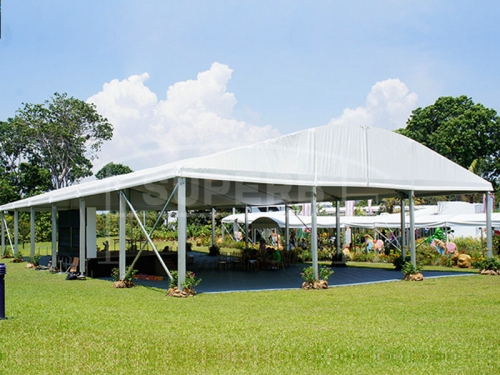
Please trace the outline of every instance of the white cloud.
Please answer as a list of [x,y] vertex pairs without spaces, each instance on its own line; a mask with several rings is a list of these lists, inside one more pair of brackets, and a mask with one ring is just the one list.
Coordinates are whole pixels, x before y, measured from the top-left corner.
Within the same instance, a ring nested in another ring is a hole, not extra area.
[[95,171],[110,161],[127,165],[136,170],[158,165],[183,158],[199,156],[230,148],[261,141],[279,136],[281,132],[270,126],[257,126],[232,118],[233,109],[237,102],[234,94],[227,91],[227,83],[231,78],[232,70],[226,65],[214,62],[209,70],[199,73],[196,79],[176,83],[168,88],[165,100],[160,100],[144,83],[150,76],[146,73],[132,76],[122,81],[114,80],[103,85],[103,90],[87,100],[97,106],[98,112],[107,118],[114,126],[113,140],[104,145],[99,160],[95,162]]
[[398,79],[389,79],[384,81],[378,82],[373,86],[367,97],[365,105],[354,109],[346,108],[340,117],[332,119],[329,124],[345,124],[373,126],[392,130],[405,127],[406,122],[410,115],[412,110],[416,108],[418,97],[416,93],[410,93],[408,87]]

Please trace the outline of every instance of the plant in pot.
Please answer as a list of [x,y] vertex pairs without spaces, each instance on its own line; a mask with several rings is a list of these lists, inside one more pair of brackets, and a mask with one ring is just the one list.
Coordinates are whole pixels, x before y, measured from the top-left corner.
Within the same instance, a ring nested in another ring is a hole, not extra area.
[[120,279],[119,268],[113,268],[112,271],[111,276],[114,282],[113,285],[114,288],[130,288],[134,286],[134,278],[137,272],[137,270],[133,269],[130,270],[130,266],[129,265],[126,269],[125,276],[123,280]]
[[328,289],[328,284],[327,280],[335,272],[329,268],[325,266],[321,266],[318,271],[319,271],[319,279],[315,279],[314,270],[312,266],[303,268],[301,275],[304,281],[302,285],[302,289]]
[[191,271],[186,271],[185,279],[181,286],[182,286],[182,290],[178,288],[178,271],[171,271],[172,278],[169,282],[169,289],[166,296],[181,297],[185,297],[192,296],[196,295],[196,290],[195,292],[194,287],[198,285],[203,279],[196,277],[195,273]]
[[473,265],[475,268],[479,269],[479,273],[483,275],[500,275],[500,259],[495,257],[491,257],[493,258],[489,258],[483,259],[484,260],[478,262],[474,262]]
[[15,253],[13,260],[10,262],[16,263],[20,263],[24,262],[23,256],[19,250],[18,251],[16,255]]
[[402,271],[404,275],[404,279],[408,281],[422,281],[424,278],[420,271],[421,271],[421,269],[420,265],[414,265],[412,262],[408,261],[403,264],[401,271]]
[[29,260],[29,261],[27,265],[26,264],[26,268],[35,268],[39,266],[40,265],[39,262],[41,258],[41,256],[36,254],[35,255],[31,257],[30,255]]

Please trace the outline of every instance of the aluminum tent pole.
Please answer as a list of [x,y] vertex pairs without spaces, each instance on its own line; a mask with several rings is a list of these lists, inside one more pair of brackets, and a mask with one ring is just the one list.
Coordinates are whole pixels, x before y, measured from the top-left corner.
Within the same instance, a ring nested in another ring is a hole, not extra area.
[[493,248],[492,239],[492,216],[491,218],[492,206],[491,197],[489,192],[487,192],[486,195],[486,223],[487,239],[486,254],[487,258],[492,258],[493,254],[492,253],[492,246]]
[[317,219],[316,200],[317,196],[316,195],[317,191],[316,190],[316,186],[312,186],[311,207],[311,244],[312,260],[312,264],[314,272],[314,276],[316,280],[319,280],[318,257],[318,253],[317,230]]
[[80,197],[79,202],[79,220],[80,218],[79,229],[79,270],[81,274],[85,274],[86,264],[86,203],[84,197]]
[[[130,209],[132,214],[132,218],[136,217],[135,218],[140,228],[144,234],[148,242],[152,247],[153,251],[157,257],[160,263],[170,279],[172,279],[172,275],[166,266],[157,250],[155,245],[150,236],[152,232],[148,233],[145,228],[132,204],[128,199],[125,193],[121,192],[121,194],[124,198],[125,201],[128,205]],[[130,272],[145,246],[145,243],[141,248],[140,252],[137,255],[132,264],[129,268],[129,272]],[[128,275],[128,271],[127,273],[124,275]]]
[[248,220],[248,206],[245,206],[245,247],[248,248],[248,227],[249,229]]
[[215,218],[216,212],[215,208],[212,208],[212,245],[213,247],[216,243],[216,237],[215,222]]
[[57,267],[57,206],[54,204],[52,204],[51,209],[51,215],[52,233],[51,237],[52,257],[52,266],[55,270]]
[[14,248],[14,247],[12,243],[11,235],[9,231],[9,230],[5,217],[4,212],[2,212],[2,223],[4,227],[7,234],[7,238],[9,242],[11,249],[12,252]]
[[33,206],[31,207],[30,208],[30,256],[32,259],[35,255],[35,207]]
[[186,178],[179,178],[178,181],[177,200],[178,202],[178,288],[182,291],[186,275],[186,250],[187,222],[186,199]]
[[287,204],[285,204],[285,251],[289,251],[290,249],[290,245],[289,226],[289,208]]
[[401,218],[401,227],[400,231],[401,237],[401,243],[402,259],[404,260],[406,257],[406,222],[405,209],[406,211],[405,204],[405,197],[403,194],[401,197],[401,214],[400,212]]
[[2,247],[1,254],[2,258],[5,254],[5,226],[4,222],[5,220],[4,213],[3,210],[0,214],[1,216],[0,221],[1,219],[1,249]]
[[126,207],[127,205],[125,199],[125,194],[120,190],[119,199],[119,270],[120,280],[124,280],[126,272],[126,214],[127,216]]
[[414,203],[414,192],[410,190],[409,195],[409,214],[410,222],[409,235],[410,247],[411,261],[414,267],[416,267],[416,258],[415,235],[415,226]]
[[[164,205],[155,222],[153,226],[148,234],[146,234],[149,239],[157,226],[161,221],[163,215],[167,211],[167,224],[168,222],[168,215],[167,208],[169,204],[177,189],[177,184],[173,189],[169,197]],[[142,247],[134,259],[125,275],[126,278],[135,266],[135,265],[146,246],[146,242],[140,246]],[[172,279],[171,275],[168,269],[164,263],[160,255],[156,251],[156,254],[162,266],[165,270],[170,279]],[[133,209],[132,205],[130,203],[131,209]],[[155,249],[154,245],[152,249]]]
[[14,212],[14,245],[13,254],[16,255],[19,253],[19,213],[17,209],[15,209]]
[[338,200],[336,200],[336,251],[337,255],[339,255],[341,252],[341,245],[340,226],[341,228],[340,221],[340,201]]

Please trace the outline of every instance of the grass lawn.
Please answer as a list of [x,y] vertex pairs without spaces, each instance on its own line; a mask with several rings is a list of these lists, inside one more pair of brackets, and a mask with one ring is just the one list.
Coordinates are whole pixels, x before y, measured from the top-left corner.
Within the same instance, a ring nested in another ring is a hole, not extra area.
[[110,282],[94,279],[66,281],[64,275],[26,269],[23,264],[15,264],[6,259],[7,273],[5,277],[7,320],[0,321],[0,374],[15,374],[319,374],[484,374],[500,372],[500,276],[471,276],[431,279],[420,282],[397,282],[333,288],[319,291],[286,291],[203,294],[187,299],[177,299],[165,296],[165,291],[151,288],[113,289]]

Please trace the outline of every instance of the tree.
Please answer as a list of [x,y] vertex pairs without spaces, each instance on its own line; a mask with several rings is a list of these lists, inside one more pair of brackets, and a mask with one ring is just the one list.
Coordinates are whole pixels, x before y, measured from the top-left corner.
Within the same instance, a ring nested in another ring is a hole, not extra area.
[[16,112],[16,116],[11,122],[14,126],[16,136],[24,140],[25,149],[21,151],[28,163],[34,164],[49,171],[53,189],[58,189],[75,183],[85,177],[91,176],[92,163],[101,147],[103,142],[112,138],[113,128],[107,119],[98,114],[94,105],[63,94],[55,93],[53,97],[42,104],[29,104],[23,103],[24,107]]
[[112,162],[110,162],[103,167],[96,173],[95,177],[98,179],[102,179],[113,176],[125,174],[132,172],[134,171],[129,167],[125,165],[121,164],[116,164]]
[[413,111],[407,123],[406,128],[395,130],[399,133],[417,141],[467,169],[474,165],[477,174],[491,182],[496,186],[500,170],[500,126],[499,118],[495,110],[486,108],[482,104],[476,103],[466,96],[454,97],[440,97],[434,104],[424,108],[418,108]]

